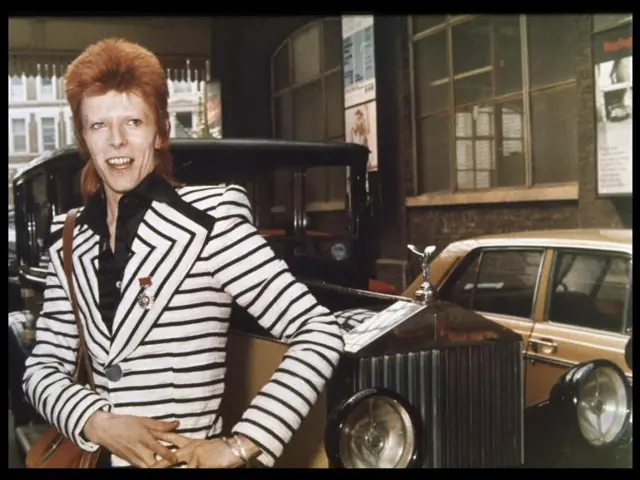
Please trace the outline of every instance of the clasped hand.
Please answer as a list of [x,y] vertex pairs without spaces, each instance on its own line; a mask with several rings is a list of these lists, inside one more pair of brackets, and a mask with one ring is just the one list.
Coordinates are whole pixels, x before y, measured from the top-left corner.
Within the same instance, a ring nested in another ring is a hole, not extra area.
[[[185,462],[189,468],[235,468],[243,465],[242,460],[236,456],[225,442],[219,439],[209,440],[192,439],[173,432],[179,425],[178,421],[169,422],[128,415],[120,415],[99,411],[91,416],[84,429],[85,436],[88,440],[101,446],[132,465],[139,467],[165,468]],[[178,450],[173,452],[161,443],[162,440],[178,447]],[[258,452],[252,448],[250,454],[254,455]]]

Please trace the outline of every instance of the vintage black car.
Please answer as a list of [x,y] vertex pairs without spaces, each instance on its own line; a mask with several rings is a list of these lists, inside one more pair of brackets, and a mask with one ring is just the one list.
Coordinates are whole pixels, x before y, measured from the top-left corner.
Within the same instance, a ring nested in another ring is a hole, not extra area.
[[[346,144],[319,144],[257,140],[183,140],[172,143],[178,178],[189,184],[240,183],[252,196],[258,227],[302,282],[342,321],[347,348],[335,374],[277,463],[278,467],[363,468],[501,467],[520,466],[524,461],[524,428],[522,338],[514,332],[464,308],[432,298],[426,289],[418,300],[370,291],[371,257],[367,241],[369,216],[365,185],[367,151],[361,146]],[[51,217],[81,203],[78,174],[81,163],[75,150],[65,150],[38,161],[16,177],[14,187],[22,286],[33,291],[31,311],[13,315],[10,320],[10,391],[20,439],[26,451],[42,427],[42,419],[25,405],[19,384],[23,365],[30,348],[47,259],[45,239]],[[239,307],[232,314],[227,353],[229,367],[222,411],[226,426],[231,426],[276,368],[288,347],[259,328]],[[349,187],[344,212],[334,212],[329,223],[313,225],[320,220],[304,212],[305,169],[320,165],[349,166]],[[280,169],[286,169],[293,194],[291,208],[271,216],[260,212],[265,208],[259,178]],[[36,182],[46,186],[45,194],[33,187]]]

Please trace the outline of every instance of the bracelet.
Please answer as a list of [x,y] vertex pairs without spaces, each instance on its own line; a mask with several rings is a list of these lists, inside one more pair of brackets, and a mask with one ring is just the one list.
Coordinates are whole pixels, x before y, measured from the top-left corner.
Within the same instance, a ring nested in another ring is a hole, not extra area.
[[242,460],[246,468],[251,468],[250,461],[247,454],[245,449],[241,442],[237,439],[238,438],[234,436],[230,438],[222,437],[223,442],[228,446],[233,454],[237,457]]

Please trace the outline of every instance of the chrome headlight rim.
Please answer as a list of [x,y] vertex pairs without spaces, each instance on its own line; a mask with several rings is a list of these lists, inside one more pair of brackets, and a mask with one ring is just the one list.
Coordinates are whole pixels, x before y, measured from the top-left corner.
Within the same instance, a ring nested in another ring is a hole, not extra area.
[[[630,430],[633,406],[632,389],[624,371],[616,364],[608,360],[600,359],[579,364],[570,369],[560,381],[554,386],[550,398],[552,405],[568,415],[564,418],[571,419],[569,427],[579,438],[585,444],[591,448],[599,450],[604,450],[617,447],[623,438],[627,436]],[[605,369],[618,377],[626,398],[626,405],[623,411],[623,416],[620,422],[621,426],[616,434],[608,442],[596,443],[592,442],[583,432],[581,425],[579,403],[581,401],[584,387],[597,370]]]
[[402,408],[409,418],[414,432],[413,450],[410,455],[408,465],[404,468],[416,468],[422,456],[422,422],[419,414],[413,406],[402,396],[395,391],[387,388],[375,387],[361,390],[339,403],[333,410],[327,421],[324,443],[326,452],[331,468],[346,468],[340,453],[340,436],[350,416],[363,402],[374,397],[381,397],[396,402]]

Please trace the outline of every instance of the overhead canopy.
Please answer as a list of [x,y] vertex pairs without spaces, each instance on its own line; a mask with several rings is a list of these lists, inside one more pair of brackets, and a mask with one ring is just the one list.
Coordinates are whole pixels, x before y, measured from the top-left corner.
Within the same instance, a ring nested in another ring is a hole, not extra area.
[[[30,76],[63,76],[68,66],[80,52],[74,54],[40,51],[24,52],[15,52],[9,51],[8,66],[10,76],[19,76],[23,75]],[[165,68],[168,79],[174,81],[190,80],[194,81],[208,80],[209,72],[209,60],[205,58],[158,57]]]

